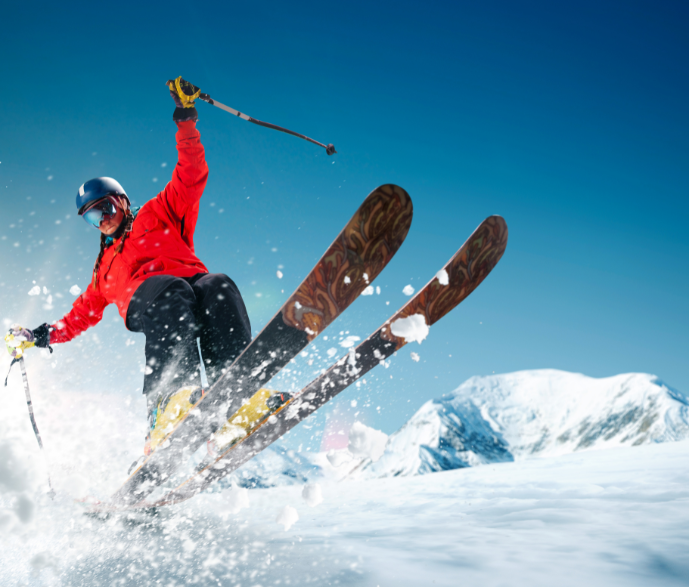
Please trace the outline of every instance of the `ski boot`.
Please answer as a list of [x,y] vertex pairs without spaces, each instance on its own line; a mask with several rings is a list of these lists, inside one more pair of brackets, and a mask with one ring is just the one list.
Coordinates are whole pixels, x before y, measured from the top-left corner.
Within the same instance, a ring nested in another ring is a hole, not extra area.
[[291,399],[292,395],[286,392],[277,392],[261,388],[218,430],[213,434],[207,444],[208,455],[215,458],[224,450],[249,434],[254,428]]
[[202,388],[197,386],[185,386],[170,394],[161,396],[158,401],[150,416],[150,431],[146,439],[144,450],[145,455],[151,454],[164,439],[200,400],[205,394]]

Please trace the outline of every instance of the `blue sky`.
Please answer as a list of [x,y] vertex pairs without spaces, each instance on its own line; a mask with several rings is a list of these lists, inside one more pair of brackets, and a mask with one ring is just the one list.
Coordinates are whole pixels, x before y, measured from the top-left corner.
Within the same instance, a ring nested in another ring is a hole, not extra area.
[[[32,4],[2,7],[0,142],[0,318],[33,326],[59,318],[70,306],[72,285],[86,286],[98,249],[98,234],[75,215],[74,196],[81,183],[100,174],[118,178],[137,206],[154,196],[168,179],[176,158],[171,101],[163,83],[180,74],[225,104],[338,147],[334,158],[298,139],[252,125],[201,103],[199,126],[211,170],[195,238],[197,251],[211,271],[227,273],[237,282],[246,299],[254,329],[259,330],[298,285],[369,191],[388,181],[405,187],[415,203],[414,222],[405,244],[376,282],[383,294],[359,299],[316,346],[321,351],[337,347],[340,331],[364,338],[406,301],[401,289],[426,283],[488,214],[502,214],[510,227],[510,242],[500,266],[466,302],[432,328],[428,340],[398,354],[387,369],[372,373],[365,389],[351,390],[317,417],[317,429],[330,409],[392,433],[425,401],[449,391],[470,376],[537,368],[558,368],[601,377],[634,370],[655,373],[672,386],[689,390],[687,295],[689,291],[689,147],[686,6],[681,3],[621,2],[523,2],[211,3]],[[112,307],[101,324],[79,341],[57,347],[53,358],[32,357],[37,386],[78,387],[128,394],[140,387],[143,336],[128,333]],[[310,379],[305,366],[301,375],[282,377],[280,386],[299,386]],[[53,299],[26,296],[34,282],[49,289]],[[409,359],[411,349],[422,357],[418,364]]]

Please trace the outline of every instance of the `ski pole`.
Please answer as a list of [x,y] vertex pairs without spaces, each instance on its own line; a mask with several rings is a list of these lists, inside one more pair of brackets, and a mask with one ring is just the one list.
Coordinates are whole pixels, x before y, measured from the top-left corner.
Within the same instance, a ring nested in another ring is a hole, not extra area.
[[[266,122],[258,120],[221,103],[211,98],[209,94],[205,93],[200,93],[198,97],[202,100],[210,104],[245,120],[264,127],[280,131],[303,139],[319,146],[326,150],[327,155],[331,155],[337,153],[332,143],[326,145],[294,131]],[[170,81],[165,83],[169,85]]]
[[[41,437],[38,429],[33,410],[32,402],[30,394],[28,379],[23,356],[19,356],[21,357],[13,359],[10,369],[15,362],[18,362],[20,365],[28,410],[33,429],[47,467],[47,459],[45,458],[45,454]],[[52,500],[55,495],[55,491],[53,490],[49,472],[48,473],[48,484],[49,490],[48,494]],[[7,378],[4,385],[7,386]]]

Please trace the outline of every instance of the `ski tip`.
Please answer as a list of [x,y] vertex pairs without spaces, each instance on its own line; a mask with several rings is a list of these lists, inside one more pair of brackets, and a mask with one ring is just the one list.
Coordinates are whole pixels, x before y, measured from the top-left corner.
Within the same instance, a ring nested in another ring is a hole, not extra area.
[[328,144],[326,147],[326,152],[329,156],[337,153],[333,144]]
[[508,236],[508,227],[506,222],[504,218],[500,215],[491,215],[487,220],[492,221],[492,223],[498,226],[503,236],[502,237],[504,241],[505,247],[507,242]]

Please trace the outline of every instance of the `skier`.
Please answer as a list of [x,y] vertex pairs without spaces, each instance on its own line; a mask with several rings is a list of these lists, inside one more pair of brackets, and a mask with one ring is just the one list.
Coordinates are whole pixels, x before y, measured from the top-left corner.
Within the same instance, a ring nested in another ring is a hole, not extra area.
[[176,137],[179,159],[171,179],[162,192],[139,208],[132,208],[128,195],[116,180],[105,177],[92,179],[80,186],[76,199],[78,214],[101,232],[101,245],[89,286],[74,303],[70,312],[52,325],[45,323],[32,330],[13,325],[12,332],[16,337],[44,348],[69,341],[100,321],[106,306],[115,302],[128,330],[144,333],[146,362],[143,391],[147,399],[150,430],[143,451],[148,455],[205,393],[199,386],[198,336],[209,385],[213,383],[251,341],[250,321],[241,295],[236,285],[227,275],[210,273],[194,252],[193,237],[199,210],[199,202],[207,181],[208,169],[196,124],[198,116],[194,103],[201,90],[179,77],[168,85],[176,106],[173,116],[178,128]]

